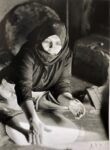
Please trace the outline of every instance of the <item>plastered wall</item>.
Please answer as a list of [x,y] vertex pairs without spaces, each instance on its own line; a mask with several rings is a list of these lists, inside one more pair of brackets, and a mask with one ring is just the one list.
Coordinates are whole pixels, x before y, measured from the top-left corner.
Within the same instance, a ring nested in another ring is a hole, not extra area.
[[28,0],[0,0],[0,22],[6,14],[15,6],[18,4],[22,3],[23,2],[30,1]]

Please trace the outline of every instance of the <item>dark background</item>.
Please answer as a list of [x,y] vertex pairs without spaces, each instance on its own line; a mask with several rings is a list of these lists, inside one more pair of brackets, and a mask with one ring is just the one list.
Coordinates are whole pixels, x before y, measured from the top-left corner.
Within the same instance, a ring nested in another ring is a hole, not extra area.
[[[97,85],[102,85],[105,81],[107,79],[108,73],[108,59],[107,62],[105,58],[106,56],[104,55],[109,53],[109,35],[110,31],[109,20],[109,11],[110,1],[108,0],[68,0],[69,6],[69,37],[70,41],[69,46],[71,50],[73,53],[73,58],[74,60],[72,68],[73,72],[73,75],[84,80],[86,80],[93,83]],[[33,1],[38,2],[42,4],[47,5],[57,12],[62,20],[62,21],[66,23],[66,6],[67,0],[12,0],[0,0],[0,69],[1,69],[9,63],[20,48],[24,41],[19,35],[24,32],[23,28],[20,32],[19,30],[20,30],[18,23],[16,23],[16,18],[13,19],[12,10],[14,9],[20,4],[27,2]],[[94,46],[94,43],[96,43],[96,49],[92,51],[90,47],[85,47],[89,44]],[[26,21],[23,21],[24,25],[23,24],[25,30],[26,25],[27,27]],[[104,43],[104,47],[100,47],[100,43]],[[81,46],[77,46],[81,43],[83,43],[83,47]],[[102,56],[101,52],[105,54]],[[32,23],[28,26],[31,27]],[[30,17],[25,16],[28,18]],[[78,43],[79,41],[79,44],[75,44]],[[90,36],[93,35],[92,37]]]

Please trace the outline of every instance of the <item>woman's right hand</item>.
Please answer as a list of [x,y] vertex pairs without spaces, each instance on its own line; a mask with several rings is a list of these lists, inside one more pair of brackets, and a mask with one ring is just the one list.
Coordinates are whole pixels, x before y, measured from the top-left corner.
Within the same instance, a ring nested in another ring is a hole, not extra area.
[[30,118],[29,122],[30,124],[30,128],[28,138],[30,144],[39,144],[37,145],[41,144],[42,136],[41,138],[42,132],[42,125],[38,120],[37,118]]
[[30,144],[40,144],[41,140],[42,126],[42,124],[35,109],[34,105],[32,100],[28,100],[28,101],[23,102],[21,106],[23,110],[24,111],[28,121],[29,121],[30,126],[28,138]]

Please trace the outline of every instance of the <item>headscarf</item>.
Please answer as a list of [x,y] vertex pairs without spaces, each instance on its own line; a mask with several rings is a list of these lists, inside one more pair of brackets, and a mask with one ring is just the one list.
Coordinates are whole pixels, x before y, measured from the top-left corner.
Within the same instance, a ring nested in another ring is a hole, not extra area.
[[[57,60],[61,58],[62,55],[66,52],[68,45],[68,36],[67,31],[65,26],[61,21],[57,20],[51,21],[51,20],[44,23],[44,24],[35,30],[33,32],[30,37],[30,41],[33,43],[35,51],[37,55],[42,62],[43,63],[47,65],[51,65],[57,61]],[[42,46],[42,42],[51,35],[56,35],[60,38],[62,46],[62,48],[58,54],[56,55],[52,55],[45,51]]]

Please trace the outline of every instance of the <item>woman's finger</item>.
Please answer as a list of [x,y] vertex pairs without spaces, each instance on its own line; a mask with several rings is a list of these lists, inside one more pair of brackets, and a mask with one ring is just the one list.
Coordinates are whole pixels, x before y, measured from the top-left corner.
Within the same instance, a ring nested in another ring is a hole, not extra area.
[[28,141],[31,145],[32,143],[32,132],[29,132],[28,139]]

